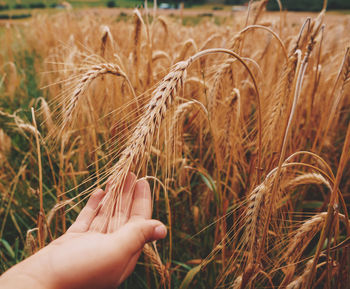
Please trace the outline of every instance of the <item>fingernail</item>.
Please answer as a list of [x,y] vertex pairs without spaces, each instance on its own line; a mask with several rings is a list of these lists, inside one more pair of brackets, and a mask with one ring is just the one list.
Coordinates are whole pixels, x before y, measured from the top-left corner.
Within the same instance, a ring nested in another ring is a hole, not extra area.
[[158,225],[154,230],[154,234],[155,234],[157,239],[161,239],[165,237],[167,234],[167,230],[165,226],[163,225]]

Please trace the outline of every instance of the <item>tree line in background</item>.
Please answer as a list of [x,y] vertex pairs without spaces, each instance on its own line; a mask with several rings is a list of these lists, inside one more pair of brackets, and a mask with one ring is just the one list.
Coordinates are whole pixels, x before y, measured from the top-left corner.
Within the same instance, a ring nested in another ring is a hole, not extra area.
[[[321,10],[323,5],[323,1],[321,0],[281,0],[283,8],[288,10],[291,11],[319,11]],[[350,1],[348,0],[329,0],[328,2],[327,9],[329,10],[333,10],[350,9]],[[279,8],[277,2],[278,1],[269,1],[267,8],[270,10],[278,10]]]
[[[291,11],[318,11],[322,9],[323,4],[323,0],[281,0],[282,5],[284,9]],[[350,0],[328,0],[328,9],[332,10],[341,9],[350,9]],[[224,4],[231,5],[242,5],[249,2],[248,0],[225,0]],[[267,7],[270,10],[279,10],[278,4],[276,0],[270,0]],[[202,0],[190,0],[188,1],[183,1],[188,5],[198,5],[203,4],[208,1]],[[182,2],[178,0],[174,2]]]
[[[284,9],[291,11],[321,11],[323,4],[323,0],[281,0],[282,5]],[[0,0],[0,10],[16,9],[31,8],[38,8],[55,7],[61,2],[59,1],[49,4],[46,2],[34,2],[26,5],[21,2],[16,2],[10,5],[7,3]],[[327,5],[328,10],[333,10],[350,9],[350,0],[329,0]],[[166,2],[174,5],[176,8],[180,2],[184,2],[186,7],[190,7],[194,5],[201,5],[209,2],[205,0],[158,0],[158,3]],[[110,0],[102,2],[108,7],[115,7],[124,6],[125,1],[121,2],[117,0]],[[248,0],[225,0],[223,4],[230,5],[243,5],[249,2]],[[270,0],[267,6],[268,10],[279,10],[278,4],[276,0]],[[137,1],[133,0],[132,3],[139,2]],[[142,4],[143,0],[138,3]]]

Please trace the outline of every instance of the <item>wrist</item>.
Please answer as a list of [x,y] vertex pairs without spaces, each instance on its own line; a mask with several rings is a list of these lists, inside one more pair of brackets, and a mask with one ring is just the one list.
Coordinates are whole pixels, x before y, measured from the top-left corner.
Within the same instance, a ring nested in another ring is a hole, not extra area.
[[29,289],[39,289],[50,288],[48,287],[47,287],[43,284],[33,275],[26,272],[21,272],[20,270],[16,270],[14,267],[3,274],[0,278],[0,287],[4,289],[11,289],[13,288],[20,289],[24,288]]
[[12,288],[21,289],[54,289],[54,285],[50,280],[48,275],[43,267],[45,267],[35,255],[34,255],[9,269],[5,273],[1,275],[0,280],[0,288],[8,289]]

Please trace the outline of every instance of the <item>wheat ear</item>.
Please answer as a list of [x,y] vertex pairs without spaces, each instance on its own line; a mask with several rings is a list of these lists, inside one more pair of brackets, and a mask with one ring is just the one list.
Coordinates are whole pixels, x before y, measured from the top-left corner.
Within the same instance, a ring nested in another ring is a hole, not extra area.
[[248,263],[252,263],[255,259],[257,254],[258,248],[258,242],[262,232],[261,227],[263,225],[266,218],[266,207],[265,209],[266,201],[266,196],[272,188],[272,183],[271,178],[269,181],[265,181],[256,187],[250,194],[248,200],[249,200],[247,210],[245,215],[246,215],[245,235],[244,240],[248,245],[249,257]]
[[139,87],[139,75],[140,69],[141,49],[141,39],[142,35],[141,30],[143,28],[141,27],[145,25],[141,15],[139,11],[136,8],[133,15],[135,28],[134,29],[133,37],[134,41],[133,60],[133,62],[135,70],[134,79],[134,84],[137,90]]
[[254,3],[252,9],[256,11],[256,13],[254,17],[253,24],[256,24],[262,14],[262,13],[266,8],[266,6],[268,2],[268,0],[261,0],[258,2]]
[[[163,46],[165,46],[167,42],[168,39],[169,31],[167,22],[165,18],[161,16],[158,16],[156,20],[160,23],[163,28],[165,34],[163,38]],[[154,33],[152,33],[152,36],[156,34]],[[153,36],[152,39],[152,44],[154,40],[153,41]],[[153,28],[156,26],[151,27]]]
[[292,92],[294,79],[295,79],[295,73],[298,59],[296,53],[289,57],[287,62],[284,66],[282,74],[278,84],[276,90],[270,99],[270,104],[268,108],[267,117],[265,124],[263,128],[263,143],[270,147],[272,152],[277,151],[278,147],[277,148],[278,142],[275,141],[279,132],[277,128],[280,123],[281,123],[281,119],[285,118],[287,108],[286,103],[288,104],[288,100]]
[[171,59],[169,55],[169,54],[164,51],[154,51],[152,55],[152,61],[153,63],[157,61],[158,60],[163,58],[167,60],[168,63],[171,63]]
[[[297,277],[290,283],[284,288],[289,289],[299,289],[310,288],[308,287],[307,286],[307,280],[311,274],[312,272],[312,267],[315,260],[316,259],[312,258],[306,264],[304,271],[301,275]],[[334,266],[334,261],[330,258],[328,258],[328,262],[322,262],[317,264],[316,269],[317,269],[327,264],[327,263],[331,263],[331,266]],[[325,255],[322,256],[326,257]]]
[[220,93],[221,89],[223,85],[223,80],[225,76],[225,75],[229,74],[231,79],[230,79],[232,86],[233,84],[233,76],[231,72],[234,61],[233,59],[227,59],[219,68],[215,74],[214,77],[214,81],[209,95],[208,108],[210,118],[213,119],[215,118],[217,112],[216,110],[218,103],[218,101],[222,100],[223,96]]
[[329,182],[320,174],[316,173],[307,173],[296,177],[292,179],[286,183],[282,185],[281,186],[284,190],[293,188],[300,185],[307,184],[317,184],[321,185],[322,184],[326,185],[329,190],[331,190],[331,186]]
[[288,260],[288,264],[294,262],[302,252],[303,250],[311,240],[322,227],[327,216],[327,212],[323,212],[314,216],[310,219],[303,223],[297,231],[295,235],[290,242],[287,250],[282,259]]
[[102,58],[104,58],[108,59],[108,56],[109,54],[106,55],[106,49],[108,45],[108,41],[109,42],[113,52],[115,49],[115,43],[111,32],[109,27],[105,25],[102,25],[101,28],[101,37],[100,54]]
[[40,99],[40,112],[43,116],[43,120],[47,127],[48,131],[54,131],[56,128],[52,118],[52,113],[47,102],[46,101],[43,97],[39,97],[38,100],[39,101]]
[[98,77],[106,74],[110,74],[123,77],[127,81],[135,99],[136,99],[136,95],[128,78],[118,65],[110,63],[104,63],[92,66],[80,79],[78,84],[74,90],[71,98],[69,101],[63,122],[61,131],[68,126],[72,122],[75,111],[81,95],[85,92],[94,79],[98,78]]
[[[186,74],[186,70],[192,62],[199,58],[209,54],[218,53],[225,53],[237,58],[242,63],[249,73],[253,80],[257,94],[258,104],[259,133],[261,127],[260,106],[259,94],[254,76],[242,58],[235,53],[226,49],[219,48],[217,49],[209,49],[198,53],[191,57],[186,61],[179,62],[174,66],[168,75],[164,77],[153,93],[153,96],[147,105],[139,122],[135,127],[130,138],[127,140],[125,148],[121,153],[119,161],[112,167],[110,176],[108,180],[109,185],[106,189],[106,194],[101,203],[101,209],[104,213],[107,221],[107,231],[113,230],[112,218],[116,211],[120,211],[121,201],[122,197],[121,192],[129,171],[134,171],[137,176],[146,161],[145,156],[147,156],[150,150],[154,136],[159,128],[168,110],[175,101],[177,90],[182,87]],[[261,143],[261,135],[259,134],[258,165],[260,167]]]
[[300,289],[304,287],[302,286],[305,286],[307,276],[310,274],[312,266],[314,259],[312,259],[307,262],[304,272],[293,281],[286,286],[286,289]]
[[176,62],[183,61],[185,58],[187,54],[191,47],[193,47],[194,51],[197,52],[198,50],[197,46],[194,40],[192,39],[188,39],[183,45],[181,50],[177,58],[176,57]]
[[241,288],[242,280],[242,275],[239,275],[234,281],[231,287],[229,288],[234,289],[239,289]]
[[229,109],[229,111],[226,115],[225,124],[224,122],[225,132],[223,138],[224,139],[223,144],[226,145],[227,143],[227,148],[225,152],[227,151],[231,151],[233,142],[231,141],[233,140],[238,127],[239,120],[241,112],[241,97],[239,89],[235,88],[234,88],[230,96],[226,98],[225,102]]
[[[189,60],[176,64],[169,74],[164,78],[153,93],[153,97],[148,104],[140,121],[136,126],[131,136],[127,142],[126,149],[122,152],[119,160],[112,169],[112,174],[109,179],[112,184],[110,188],[113,193],[106,195],[107,199],[112,198],[112,203],[118,203],[117,197],[123,183],[129,170],[133,169],[133,165],[140,167],[144,164],[144,154],[149,151],[156,131],[160,126],[168,109],[172,104],[176,96],[177,87],[181,86],[185,77],[185,72],[190,63]],[[109,203],[110,199],[105,201]]]
[[158,252],[155,251],[150,244],[146,244],[143,249],[143,252],[147,257],[160,276],[161,278],[161,282],[165,288],[167,281],[169,281],[169,273],[167,269],[163,264],[158,253]]
[[115,209],[112,204],[118,204],[118,197],[127,175],[130,170],[140,169],[145,162],[145,154],[149,152],[156,130],[160,128],[161,123],[165,116],[168,109],[173,103],[175,99],[177,90],[182,87],[186,74],[186,69],[197,59],[209,54],[220,53],[224,53],[229,54],[234,57],[242,63],[249,73],[253,80],[257,95],[258,117],[258,165],[260,168],[261,150],[261,133],[260,135],[261,125],[260,98],[255,79],[251,71],[244,61],[235,53],[229,50],[221,48],[215,48],[202,51],[189,58],[188,60],[177,63],[172,69],[169,74],[165,76],[153,93],[153,96],[147,105],[143,114],[140,119],[139,123],[135,127],[131,136],[126,143],[125,149],[121,152],[119,161],[112,167],[109,181],[112,185],[109,187],[110,191],[106,195],[103,203],[107,206],[111,206],[110,216],[112,216]]
[[321,28],[322,18],[322,12],[313,23],[312,31],[310,39],[307,46],[307,50],[298,70],[296,73],[297,76],[295,84],[294,95],[292,104],[287,122],[284,129],[283,138],[282,144],[280,148],[280,153],[278,165],[275,179],[272,187],[270,201],[268,206],[267,217],[266,221],[264,224],[263,233],[259,247],[258,252],[258,256],[257,258],[259,263],[264,249],[265,242],[267,238],[267,234],[269,225],[271,220],[272,213],[274,212],[275,208],[274,206],[276,202],[278,194],[279,194],[280,178],[282,172],[282,168],[283,162],[285,158],[287,141],[289,137],[290,132],[292,123],[294,117],[304,78],[309,58],[315,44],[315,39],[319,32]]
[[[286,260],[288,263],[292,263],[296,261],[302,253],[303,251],[312,239],[321,229],[327,217],[327,212],[322,212],[315,215],[311,218],[305,222],[299,227],[294,236],[289,243],[288,248],[285,254],[283,255],[282,260]],[[346,219],[344,215],[339,214],[339,218],[345,223]]]

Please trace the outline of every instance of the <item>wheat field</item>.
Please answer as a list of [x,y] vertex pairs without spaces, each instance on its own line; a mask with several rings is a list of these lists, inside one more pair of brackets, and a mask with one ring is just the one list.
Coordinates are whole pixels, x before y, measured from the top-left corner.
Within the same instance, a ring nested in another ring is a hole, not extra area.
[[66,231],[94,189],[109,184],[103,203],[108,221],[122,201],[120,191],[129,171],[148,180],[152,188],[153,216],[168,225],[168,235],[165,240],[147,245],[134,273],[121,288],[350,288],[349,214],[350,188],[349,158],[350,152],[350,17],[330,14],[323,10],[318,14],[269,13],[265,11],[267,0],[252,3],[247,11],[221,18],[203,17],[189,21],[177,16],[164,16],[151,9],[131,10],[116,19],[107,15],[67,11],[50,15],[40,14],[29,20],[0,25],[0,244],[1,272],[35,252]]

